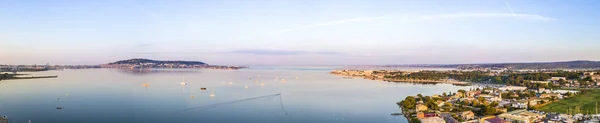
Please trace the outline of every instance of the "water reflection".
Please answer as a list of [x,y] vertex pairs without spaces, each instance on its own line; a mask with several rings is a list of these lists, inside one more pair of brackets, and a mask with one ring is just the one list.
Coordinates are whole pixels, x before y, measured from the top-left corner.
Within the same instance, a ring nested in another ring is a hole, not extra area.
[[[191,69],[187,70],[155,70],[156,72],[141,72],[152,76],[141,76],[117,69],[92,69],[84,70],[49,71],[41,74],[50,74],[62,76],[60,78],[16,81],[0,84],[0,115],[6,114],[11,116],[11,122],[43,121],[49,123],[82,122],[91,123],[114,122],[154,123],[175,122],[181,123],[208,122],[323,122],[331,123],[342,122],[406,122],[405,118],[389,116],[390,113],[400,111],[395,103],[406,96],[419,94],[428,95],[457,90],[465,88],[446,84],[428,85],[419,85],[408,83],[392,83],[361,79],[344,79],[331,75],[325,70],[289,70],[285,69],[267,70],[248,69],[233,71]],[[195,108],[203,110],[193,110],[185,115],[178,115],[173,112],[181,112],[191,108]],[[53,100],[58,96],[67,93],[74,93],[59,100]],[[181,82],[185,75],[185,90],[181,90]],[[254,99],[253,98],[275,94],[281,95]],[[280,81],[271,81],[277,77]]]
[[122,73],[132,74],[137,75],[144,75],[153,74],[170,73],[178,74],[187,73],[197,73],[202,72],[197,69],[170,69],[152,68],[141,68],[129,69],[121,68],[116,70]]

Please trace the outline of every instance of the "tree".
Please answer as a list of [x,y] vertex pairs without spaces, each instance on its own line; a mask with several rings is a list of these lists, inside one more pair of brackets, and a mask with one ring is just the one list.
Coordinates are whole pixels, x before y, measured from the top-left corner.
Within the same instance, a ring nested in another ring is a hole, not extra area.
[[495,107],[487,106],[485,106],[485,110],[484,115],[493,115],[497,113],[495,112],[497,112]]
[[561,79],[558,80],[559,84],[562,85],[566,84],[566,81],[565,80],[561,78]]
[[503,82],[501,76],[495,76],[494,78],[494,82],[497,83],[502,83]]
[[457,91],[461,93],[463,94],[466,94],[466,91],[462,89],[461,89]]
[[588,76],[584,78],[583,81],[592,81],[592,78],[589,76]]
[[498,102],[494,101],[488,105],[491,107],[496,107],[500,104]]
[[412,119],[411,117],[410,123],[421,123],[421,122],[418,118],[414,117]]
[[444,92],[443,95],[445,97],[448,95]]
[[402,106],[407,109],[414,109],[416,105],[416,101],[414,97],[410,96],[408,96],[408,98],[407,96],[403,102],[402,100]]

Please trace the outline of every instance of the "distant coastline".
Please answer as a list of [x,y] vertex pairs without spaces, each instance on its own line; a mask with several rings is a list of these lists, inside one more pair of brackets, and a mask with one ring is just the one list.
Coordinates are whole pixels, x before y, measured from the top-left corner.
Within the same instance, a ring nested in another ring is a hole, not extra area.
[[246,66],[232,66],[214,65],[210,65],[203,62],[197,61],[166,61],[146,59],[137,58],[135,59],[122,60],[105,64],[97,65],[48,65],[50,64],[44,65],[0,65],[0,72],[14,72],[12,73],[21,72],[31,72],[52,70],[73,69],[83,69],[106,68],[134,69],[145,68],[194,68],[207,69],[230,70],[236,70],[245,68],[249,68]]

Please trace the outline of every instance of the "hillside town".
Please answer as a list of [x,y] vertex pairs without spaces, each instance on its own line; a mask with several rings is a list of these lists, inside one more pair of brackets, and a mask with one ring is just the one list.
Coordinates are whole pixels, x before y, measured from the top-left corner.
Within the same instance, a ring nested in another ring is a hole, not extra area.
[[474,123],[536,123],[540,122],[551,123],[571,123],[575,122],[594,123],[600,122],[597,104],[600,100],[600,72],[596,70],[512,70],[500,69],[492,70],[414,70],[410,71],[402,70],[334,70],[329,73],[347,78],[360,78],[393,82],[430,83],[441,83],[466,82],[472,85],[472,89],[426,96],[420,94],[408,97],[397,103],[402,108],[402,114],[412,123],[457,123],[461,122]]
[[411,123],[456,123],[460,122],[477,123],[535,123],[539,122],[552,123],[592,122],[594,123],[599,122],[600,115],[598,113],[598,108],[592,109],[578,109],[575,107],[572,109],[566,109],[564,113],[537,111],[536,108],[550,103],[580,95],[581,91],[571,90],[531,89],[519,86],[511,86],[493,87],[488,86],[469,90],[459,90],[453,93],[452,92],[427,96],[420,95],[406,97],[403,101],[397,103],[401,108],[404,114]]

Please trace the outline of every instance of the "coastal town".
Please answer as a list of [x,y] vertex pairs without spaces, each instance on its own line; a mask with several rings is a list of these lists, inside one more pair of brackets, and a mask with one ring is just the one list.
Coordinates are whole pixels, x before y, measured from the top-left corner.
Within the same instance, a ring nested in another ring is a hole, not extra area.
[[155,68],[188,68],[207,69],[230,70],[236,70],[248,67],[244,66],[232,66],[216,65],[212,65],[206,64],[202,62],[188,61],[161,61],[145,59],[130,59],[128,60],[124,60],[106,64],[96,65],[52,65],[48,64],[44,65],[0,65],[0,72],[31,72],[52,70],[75,69],[83,69],[106,68],[134,69]]
[[22,72],[34,72],[54,70],[77,69],[86,69],[109,68],[122,69],[131,70],[154,69],[204,69],[227,70],[236,70],[240,69],[247,68],[246,66],[233,66],[211,65],[196,61],[163,61],[144,59],[131,59],[127,60],[123,60],[111,63],[99,65],[52,65],[48,64],[44,65],[0,65],[0,81],[4,80],[19,79],[31,79],[52,78],[56,78],[59,76],[26,76],[29,74],[22,74]]
[[504,70],[453,70],[437,71],[417,70],[413,71],[391,70],[334,70],[329,73],[350,78],[361,78],[393,82],[428,83],[439,83],[454,84],[458,82],[470,83],[472,88],[468,90],[461,90],[432,95],[416,95],[407,97],[397,103],[403,113],[392,114],[405,116],[410,123],[458,123],[462,122],[473,123],[536,123],[540,122],[549,123],[571,123],[575,122],[594,123],[600,122],[597,104],[600,100],[600,72],[595,70]]

